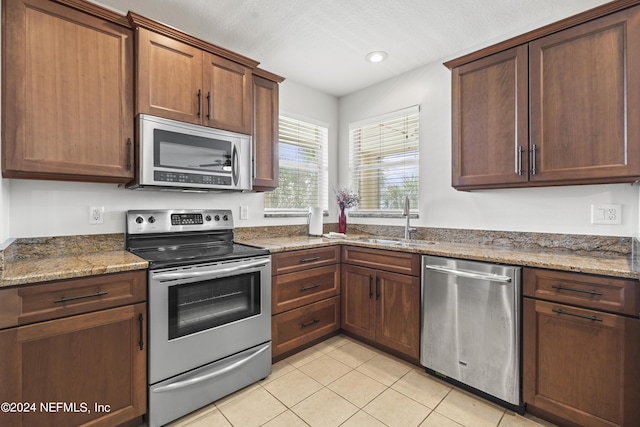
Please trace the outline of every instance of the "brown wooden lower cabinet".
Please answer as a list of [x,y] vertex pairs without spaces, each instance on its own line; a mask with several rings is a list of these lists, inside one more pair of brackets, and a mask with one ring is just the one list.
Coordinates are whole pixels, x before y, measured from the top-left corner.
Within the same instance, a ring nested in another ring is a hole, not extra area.
[[340,329],[340,296],[336,296],[273,316],[272,321],[272,334],[273,356],[275,357],[302,346],[304,344],[325,336]]
[[414,361],[419,360],[420,303],[420,279],[417,277],[343,264],[342,269],[342,328],[348,332],[379,344],[402,354]]
[[146,303],[140,303],[12,328],[0,331],[0,347],[3,353],[0,359],[0,402],[14,402],[16,412],[0,411],[0,425],[20,427],[37,426],[85,426],[100,427],[115,426],[140,416],[146,412]]
[[572,423],[587,427],[640,426],[640,319],[552,302],[524,298],[523,365],[523,399],[532,411],[538,409]]

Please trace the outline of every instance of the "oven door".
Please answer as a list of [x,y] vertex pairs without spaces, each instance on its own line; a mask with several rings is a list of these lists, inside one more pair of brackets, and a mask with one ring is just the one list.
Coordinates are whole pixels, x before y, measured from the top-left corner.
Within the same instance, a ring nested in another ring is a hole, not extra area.
[[271,271],[270,256],[149,271],[149,383],[152,384],[218,360],[271,340]]

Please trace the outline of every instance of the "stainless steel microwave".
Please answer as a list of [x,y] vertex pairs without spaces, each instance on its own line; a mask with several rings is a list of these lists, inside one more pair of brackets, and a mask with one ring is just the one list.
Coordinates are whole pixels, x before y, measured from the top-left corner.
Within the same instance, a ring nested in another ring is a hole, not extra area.
[[252,190],[252,145],[251,136],[147,115],[139,114],[137,121],[138,142],[136,178],[126,186],[133,189],[182,190],[186,191],[241,190]]

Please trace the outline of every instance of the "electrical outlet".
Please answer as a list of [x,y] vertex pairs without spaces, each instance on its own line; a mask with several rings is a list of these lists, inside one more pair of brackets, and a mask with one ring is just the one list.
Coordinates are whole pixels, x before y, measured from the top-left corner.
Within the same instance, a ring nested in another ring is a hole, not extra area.
[[596,205],[591,205],[591,224],[598,224],[617,225],[621,224],[621,204],[598,204]]
[[243,220],[248,220],[248,206],[240,206],[240,219]]
[[99,224],[103,224],[104,220],[104,206],[91,206],[89,209],[89,224],[94,225]]

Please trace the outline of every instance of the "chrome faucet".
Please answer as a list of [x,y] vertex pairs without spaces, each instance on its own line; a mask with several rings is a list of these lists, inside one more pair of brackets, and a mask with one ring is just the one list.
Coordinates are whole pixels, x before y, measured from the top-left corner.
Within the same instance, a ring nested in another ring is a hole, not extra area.
[[403,212],[403,216],[406,216],[407,219],[405,229],[404,238],[405,240],[409,240],[412,232],[413,234],[418,229],[410,227],[410,201],[408,196],[406,196],[404,206]]

